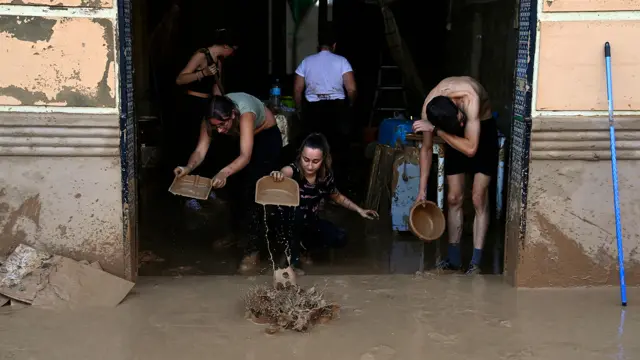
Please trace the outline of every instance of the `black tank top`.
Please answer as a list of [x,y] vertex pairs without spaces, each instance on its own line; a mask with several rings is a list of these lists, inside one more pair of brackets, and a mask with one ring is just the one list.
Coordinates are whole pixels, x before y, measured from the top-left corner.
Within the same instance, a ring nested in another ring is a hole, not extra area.
[[[213,90],[213,86],[216,84],[216,80],[219,74],[214,74],[216,75],[204,77],[199,81],[195,81],[189,84],[188,85],[188,89],[192,91],[211,95]],[[215,61],[212,56],[208,48],[202,48],[197,51],[204,54],[206,58],[208,67],[214,64],[219,67],[219,62]]]

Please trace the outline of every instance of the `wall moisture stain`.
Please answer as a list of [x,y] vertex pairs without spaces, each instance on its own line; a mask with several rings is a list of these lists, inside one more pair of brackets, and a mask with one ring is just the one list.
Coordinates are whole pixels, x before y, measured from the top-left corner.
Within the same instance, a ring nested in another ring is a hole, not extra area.
[[0,73],[0,105],[36,105],[94,107],[115,107],[114,30],[112,21],[104,19],[66,18],[55,19],[13,16],[0,16],[0,41],[7,50],[0,55],[4,65]]
[[56,7],[78,7],[101,8],[109,8],[113,7],[113,0],[0,0],[0,4],[25,5],[38,5]]
[[53,28],[58,21],[53,19],[39,18],[35,17],[13,16],[4,16],[0,18],[0,33],[9,33],[15,38],[19,40],[34,42],[39,41],[50,41],[53,32]]

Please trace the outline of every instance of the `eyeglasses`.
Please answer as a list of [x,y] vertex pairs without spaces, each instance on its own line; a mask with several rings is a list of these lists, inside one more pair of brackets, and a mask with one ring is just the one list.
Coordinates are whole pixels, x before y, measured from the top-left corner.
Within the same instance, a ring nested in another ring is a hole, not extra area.
[[225,129],[224,128],[225,123],[217,124],[212,124],[210,121],[209,123],[210,125],[213,130]]

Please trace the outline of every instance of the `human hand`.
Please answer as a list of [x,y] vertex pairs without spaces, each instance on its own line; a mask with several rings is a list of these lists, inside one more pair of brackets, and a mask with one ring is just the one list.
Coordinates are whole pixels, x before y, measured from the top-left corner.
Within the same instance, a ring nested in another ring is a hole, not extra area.
[[202,71],[205,76],[211,76],[215,75],[218,71],[217,66],[214,64],[210,65],[212,66],[205,67]]
[[414,203],[414,204],[418,204],[423,203],[426,201],[426,193],[422,192],[420,192],[417,197]]
[[227,177],[225,174],[219,172],[219,173],[214,176],[211,182],[212,187],[217,189],[220,188],[224,187],[226,185]]
[[368,210],[362,209],[357,212],[364,218],[370,220],[379,219],[379,215],[376,211],[372,210]]
[[278,171],[272,171],[270,175],[275,182],[279,182],[283,181],[285,176],[284,175],[282,172]]
[[180,178],[187,175],[191,172],[191,168],[188,166],[178,166],[173,171],[176,178]]
[[413,121],[412,128],[415,133],[422,132],[430,132],[434,130],[434,127],[428,120],[425,119],[421,120]]

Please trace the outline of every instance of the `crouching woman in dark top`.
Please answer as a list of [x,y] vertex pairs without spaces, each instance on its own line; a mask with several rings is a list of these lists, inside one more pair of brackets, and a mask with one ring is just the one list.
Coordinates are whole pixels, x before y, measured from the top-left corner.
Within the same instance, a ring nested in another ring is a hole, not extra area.
[[292,236],[284,243],[269,245],[272,256],[281,255],[288,244],[290,251],[290,264],[281,264],[281,267],[292,266],[298,275],[303,275],[300,258],[302,249],[307,250],[319,247],[339,247],[345,244],[346,238],[346,232],[334,224],[319,217],[320,204],[322,200],[327,198],[348,209],[357,212],[365,219],[378,219],[378,215],[376,211],[363,209],[340,193],[336,187],[331,169],[331,156],[329,146],[324,135],[317,133],[313,133],[304,140],[297,155],[296,161],[280,170],[271,173],[272,178],[276,181],[283,181],[285,177],[291,178],[298,182],[300,191],[300,205],[292,210],[296,213],[291,217],[293,224],[283,224],[293,227]]

